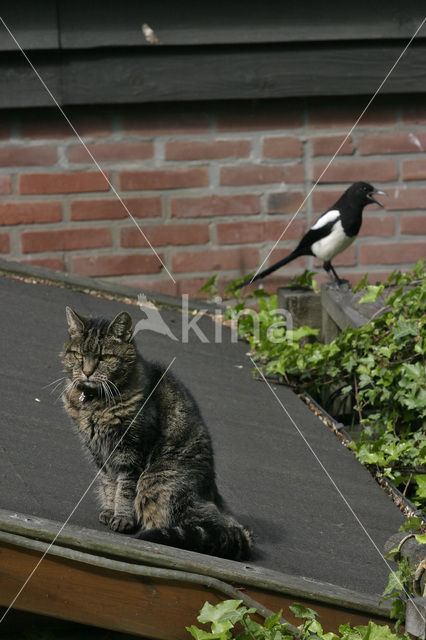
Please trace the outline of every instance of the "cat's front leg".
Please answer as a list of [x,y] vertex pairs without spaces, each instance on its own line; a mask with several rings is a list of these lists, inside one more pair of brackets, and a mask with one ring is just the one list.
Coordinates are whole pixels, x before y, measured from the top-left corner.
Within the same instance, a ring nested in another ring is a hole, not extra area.
[[114,479],[104,471],[100,471],[100,483],[98,493],[101,504],[101,510],[99,514],[99,521],[108,526],[114,514],[115,501],[116,491],[116,483]]
[[112,530],[124,533],[130,533],[136,530],[137,526],[137,519],[134,505],[134,501],[136,492],[136,481],[134,477],[123,474],[118,475],[115,497],[114,513],[109,522],[109,526]]

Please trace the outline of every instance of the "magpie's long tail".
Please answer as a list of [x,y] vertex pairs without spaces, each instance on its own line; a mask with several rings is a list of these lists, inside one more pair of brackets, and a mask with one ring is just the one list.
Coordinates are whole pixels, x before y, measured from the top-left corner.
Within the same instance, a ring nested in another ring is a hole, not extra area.
[[234,290],[237,290],[260,279],[261,279],[297,258],[304,254],[295,250],[287,256],[266,269],[257,274],[252,278],[247,280],[242,283],[237,285]]
[[225,517],[226,523],[200,522],[167,528],[142,530],[136,537],[153,543],[162,544],[224,558],[243,561],[249,559],[253,542],[251,533],[230,516]]

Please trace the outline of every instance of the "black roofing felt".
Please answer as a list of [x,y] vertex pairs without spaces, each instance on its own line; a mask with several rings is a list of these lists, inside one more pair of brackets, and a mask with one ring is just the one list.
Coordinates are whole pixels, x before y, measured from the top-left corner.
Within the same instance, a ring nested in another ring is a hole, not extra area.
[[[192,332],[188,345],[151,331],[141,331],[135,339],[144,357],[168,364],[176,357],[172,369],[190,389],[197,400],[213,437],[218,483],[224,497],[239,519],[253,529],[257,539],[254,564],[288,574],[310,578],[370,594],[381,594],[386,583],[388,568],[380,555],[385,541],[401,524],[404,517],[353,456],[290,390],[282,386],[274,386],[277,396],[331,477],[332,482],[267,385],[254,380],[246,343],[231,343],[229,329],[223,329],[223,342],[215,342],[215,323],[206,316],[198,324],[209,342],[204,343]],[[58,397],[60,390],[53,392],[45,386],[62,375],[58,354],[66,335],[65,306],[69,305],[83,315],[112,317],[125,307],[136,323],[145,317],[139,308],[65,289],[0,277],[1,398],[0,403],[0,462],[1,508],[60,521],[66,520],[94,477],[95,467],[83,453],[76,435]],[[91,487],[69,522],[98,530],[105,528],[98,522],[95,489]],[[176,336],[180,336],[182,317],[180,311],[162,310],[161,315]]]

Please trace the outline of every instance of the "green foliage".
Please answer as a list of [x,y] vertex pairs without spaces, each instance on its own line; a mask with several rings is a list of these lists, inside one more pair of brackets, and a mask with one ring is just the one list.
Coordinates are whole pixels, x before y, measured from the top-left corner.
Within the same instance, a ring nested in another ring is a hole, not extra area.
[[[393,291],[387,298],[384,312],[359,329],[348,328],[329,344],[323,344],[315,340],[318,331],[306,326],[291,330],[277,305],[277,296],[258,298],[259,313],[249,312],[243,299],[227,315],[238,320],[239,334],[247,339],[258,363],[266,375],[273,374],[298,390],[305,389],[323,406],[331,412],[338,396],[342,407],[346,401],[352,408],[350,419],[362,423],[365,428],[359,441],[351,444],[352,449],[361,462],[376,470],[378,474],[388,478],[420,507],[426,506],[426,486],[424,469],[426,464],[426,282],[424,261],[419,261],[410,274],[393,272],[386,283],[366,286],[366,277],[358,288],[367,290],[361,301],[372,302],[385,292]],[[347,416],[338,415],[344,421]]]
[[287,623],[282,620],[282,611],[267,618],[262,626],[251,618],[250,614],[255,613],[255,609],[243,607],[241,600],[228,600],[215,605],[205,603],[197,619],[199,623],[210,624],[210,631],[202,630],[194,625],[186,628],[195,640],[231,640],[236,637],[240,640],[401,640],[409,640],[408,634],[400,635],[393,633],[387,625],[377,625],[371,621],[366,625],[352,627],[347,623],[339,627],[340,636],[331,632],[325,632],[317,619],[318,615],[315,611],[301,604],[295,603],[289,607],[296,618],[301,618],[304,622],[294,631]]
[[315,278],[315,272],[306,270],[299,276],[293,277],[286,286],[292,288],[304,288],[311,289],[318,294],[320,290],[318,286],[317,280]]

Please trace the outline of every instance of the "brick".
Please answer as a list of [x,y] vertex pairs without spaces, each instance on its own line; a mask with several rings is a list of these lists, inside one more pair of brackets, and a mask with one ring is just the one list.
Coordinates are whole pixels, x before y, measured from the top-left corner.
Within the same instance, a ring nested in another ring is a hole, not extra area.
[[150,137],[165,135],[189,135],[210,133],[210,121],[207,113],[196,113],[192,108],[185,107],[185,111],[180,111],[175,107],[172,114],[169,107],[156,106],[155,112],[151,112],[138,108],[137,113],[132,113],[128,114],[123,117],[123,132],[126,134],[135,134],[143,136]]
[[61,202],[50,201],[46,202],[36,201],[38,202],[11,202],[0,204],[0,225],[14,225],[23,224],[42,223],[57,222],[62,219],[62,207]]
[[312,207],[313,211],[317,213],[321,213],[332,207],[334,204],[343,193],[344,189],[336,190],[323,190],[315,188],[313,192],[310,196],[312,200]]
[[[146,141],[140,142],[119,142],[109,143],[101,142],[87,145],[87,148],[93,156],[97,162],[129,162],[133,160],[143,160],[153,158],[154,146],[152,142]],[[73,163],[93,163],[92,158],[84,146],[80,145],[71,146],[68,150],[68,160]]]
[[[379,161],[372,161],[352,162],[336,161],[331,164],[321,178],[319,183],[330,183],[335,182],[352,183],[361,180],[373,183],[375,181],[392,181],[398,178],[397,160],[381,160]],[[327,165],[324,163],[317,163],[313,168],[314,180],[317,180]]]
[[259,254],[257,249],[230,249],[222,250],[212,250],[179,252],[172,254],[172,269],[174,273],[190,272],[199,271],[206,272],[220,270],[240,270],[244,271],[256,267],[259,260]]
[[111,245],[111,237],[110,230],[106,228],[93,228],[89,229],[63,229],[44,231],[37,231],[23,232],[21,235],[22,251],[25,253],[31,253],[53,251],[63,251],[107,247]]
[[172,217],[182,218],[223,216],[238,215],[257,215],[260,211],[260,198],[256,195],[232,195],[228,196],[211,196],[184,198],[176,198],[171,200],[171,213]]
[[403,242],[405,243],[371,244],[359,245],[359,264],[394,264],[413,263],[426,256],[426,242]]
[[18,146],[0,147],[0,166],[4,167],[23,166],[46,166],[55,164],[57,161],[57,151],[56,147],[39,145],[32,147]]
[[371,236],[384,237],[393,236],[395,232],[395,217],[389,214],[377,215],[370,215],[369,209],[364,211],[362,226],[359,235],[361,237]]
[[0,125],[0,140],[7,140],[9,139],[11,134],[10,130],[10,126],[9,123],[3,123],[1,124]]
[[426,132],[406,133],[398,133],[394,132],[389,134],[365,135],[361,138],[359,145],[360,153],[366,155],[397,153],[418,153],[423,151],[426,147]]
[[8,175],[4,174],[0,175],[0,194],[2,195],[6,195],[11,193],[11,177]]
[[403,161],[402,166],[402,174],[403,180],[411,181],[412,180],[422,180],[426,179],[426,160],[422,158],[423,159],[419,159]]
[[426,125],[426,103],[423,96],[421,96],[417,104],[411,104],[410,100],[410,106],[404,106],[402,110],[402,119],[404,124],[409,125]]
[[[54,139],[75,138],[76,136],[73,130],[61,114],[55,114],[50,111],[35,116],[33,111],[30,116],[24,118],[21,124],[21,137],[41,140],[46,139]],[[77,133],[83,138],[92,137],[104,137],[111,134],[111,129],[110,120],[108,115],[80,115],[73,113],[71,109],[67,114]]]
[[267,210],[269,214],[290,213],[294,213],[300,208],[302,212],[306,205],[301,206],[304,200],[304,193],[299,191],[298,192],[280,191],[282,192],[271,193],[268,195],[267,204]]
[[[142,230],[152,246],[179,245],[188,245],[203,244],[209,242],[209,229],[207,224],[195,225],[169,225],[165,226],[144,226]],[[149,245],[147,241],[138,229],[133,226],[121,230],[121,246],[126,247],[148,247]]]
[[286,106],[283,102],[266,103],[255,103],[245,104],[240,101],[238,105],[228,104],[223,107],[223,111],[219,112],[216,119],[218,132],[249,131],[275,130],[292,129],[303,127],[303,113],[301,109]]
[[401,217],[400,226],[400,230],[402,234],[407,235],[426,235],[426,214],[421,214],[423,215],[415,216],[405,215]]
[[292,183],[297,182],[303,182],[304,178],[304,169],[302,164],[285,166],[267,165],[251,165],[231,167],[222,167],[220,175],[220,184],[230,186],[241,186],[246,185],[288,182]]
[[0,233],[0,253],[8,253],[10,250],[10,244],[9,235],[5,233]]
[[[308,111],[309,127],[314,129],[327,128],[343,128],[346,130],[350,130],[357,120],[367,104],[367,100],[352,100],[346,104],[341,100],[335,106],[331,106],[328,100],[325,104],[313,107]],[[374,126],[379,127],[396,125],[396,107],[391,104],[378,106],[372,105],[366,112],[358,124],[357,127]]]
[[64,261],[58,258],[38,258],[40,259],[23,260],[24,263],[38,266],[50,269],[61,271],[65,271],[66,269]]
[[46,173],[28,174],[22,174],[19,178],[19,188],[21,194],[46,194],[69,193],[97,191],[105,191],[109,190],[109,185],[107,181],[101,173],[93,171],[93,172]]
[[140,275],[146,273],[156,273],[162,270],[162,265],[159,259],[153,253],[148,254],[134,254],[86,256],[81,256],[73,258],[72,263],[72,272],[91,277],[108,276],[118,276],[135,274]]
[[[109,199],[94,199],[76,200],[71,203],[71,219],[76,221],[81,220],[123,219],[128,217],[128,213],[118,198],[111,198]],[[161,197],[148,197],[144,198],[128,198],[122,200],[134,218],[148,218],[161,216],[162,208]]]
[[312,138],[312,153],[314,157],[319,156],[333,156],[335,155],[341,144],[342,146],[337,155],[351,155],[354,151],[354,145],[352,136],[349,136],[345,141],[346,135],[329,135],[327,136],[321,136]]
[[426,199],[426,187],[420,188],[407,188],[404,184],[404,187],[398,188],[391,190],[387,189],[388,197],[386,200],[386,210],[400,210],[404,211],[407,210],[420,209],[424,211]]
[[303,235],[305,228],[304,222],[300,220],[294,220],[292,224],[287,228],[290,219],[288,220],[276,220],[265,222],[254,222],[248,221],[217,225],[217,239],[220,244],[232,244],[259,243],[267,241],[275,242],[280,238],[281,234],[285,233],[280,240],[297,239]]
[[302,144],[299,138],[287,136],[281,136],[279,137],[268,137],[264,138],[262,147],[263,151],[263,156],[269,158],[282,158],[301,157],[302,153]]
[[251,149],[251,144],[249,140],[193,140],[189,141],[173,141],[166,144],[165,160],[183,160],[188,161],[195,160],[214,159],[231,158],[248,157]]
[[175,189],[193,187],[208,186],[208,175],[207,168],[203,167],[194,167],[187,169],[155,169],[139,171],[130,171],[120,173],[120,188],[124,190],[154,190]]

